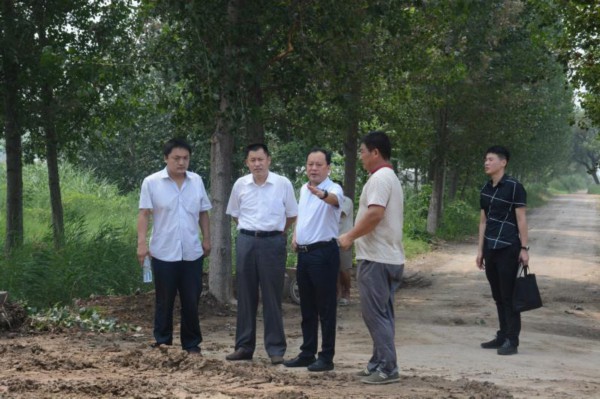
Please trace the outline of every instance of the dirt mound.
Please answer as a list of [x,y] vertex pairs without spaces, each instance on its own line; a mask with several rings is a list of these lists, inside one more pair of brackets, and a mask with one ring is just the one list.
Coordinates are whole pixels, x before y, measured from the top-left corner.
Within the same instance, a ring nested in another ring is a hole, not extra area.
[[13,302],[5,302],[4,304],[0,304],[0,331],[14,331],[20,329],[25,323],[27,319],[27,311],[21,304]]
[[[144,293],[140,293],[130,296],[94,296],[90,298],[76,301],[76,306],[81,307],[97,307],[102,317],[115,319],[120,323],[134,325],[146,325],[152,323],[154,312],[154,291]],[[215,316],[220,317],[235,315],[235,307],[228,304],[221,304],[215,299],[213,295],[204,290],[200,298],[199,311],[201,319],[210,318]],[[179,299],[175,299],[174,316],[179,315],[180,311]],[[175,320],[177,324],[179,320]]]

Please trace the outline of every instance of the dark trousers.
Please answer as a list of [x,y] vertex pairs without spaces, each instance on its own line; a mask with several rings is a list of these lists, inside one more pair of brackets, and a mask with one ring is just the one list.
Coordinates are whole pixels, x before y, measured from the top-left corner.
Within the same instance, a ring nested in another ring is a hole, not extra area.
[[303,342],[300,357],[313,357],[317,353],[318,345],[318,330],[319,322],[321,323],[322,349],[318,356],[327,362],[332,362],[335,351],[336,325],[337,297],[336,291],[339,268],[339,247],[333,239],[329,245],[306,252],[298,253],[297,279],[299,291],[302,320],[301,325],[303,336]]
[[521,328],[521,318],[520,313],[513,310],[513,293],[519,266],[520,244],[513,244],[511,246],[499,249],[484,249],[485,271],[491,288],[492,296],[496,304],[499,322],[499,330],[497,333],[498,340],[503,341],[508,338],[513,345],[519,345],[519,336]]
[[203,257],[193,261],[166,262],[152,257],[152,264],[155,288],[155,307],[154,336],[156,343],[171,345],[173,340],[173,313],[175,297],[179,293],[181,308],[181,316],[180,339],[183,350],[197,347],[202,341],[198,312],[199,301],[202,290],[202,279]]
[[286,349],[286,340],[284,330],[281,305],[285,275],[286,249],[286,238],[283,234],[270,237],[256,237],[239,233],[237,238],[236,255],[237,301],[237,317],[235,350],[241,349],[248,353],[254,354],[256,343],[256,321],[259,298],[259,288],[262,295],[264,326],[264,346],[269,356],[284,356]]

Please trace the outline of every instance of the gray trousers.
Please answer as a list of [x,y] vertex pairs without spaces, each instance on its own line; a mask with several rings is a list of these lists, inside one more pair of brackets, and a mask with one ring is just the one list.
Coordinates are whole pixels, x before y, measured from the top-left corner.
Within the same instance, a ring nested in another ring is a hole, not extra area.
[[237,297],[237,317],[235,350],[241,349],[248,353],[254,353],[256,345],[256,320],[260,289],[263,306],[264,330],[264,346],[269,356],[284,356],[286,349],[286,341],[283,324],[281,304],[285,274],[286,252],[286,238],[283,234],[270,237],[255,237],[243,234],[239,234],[237,238],[236,253]]
[[373,353],[367,367],[370,371],[380,370],[389,375],[398,371],[395,343],[394,293],[400,286],[404,265],[396,265],[379,263],[360,259],[357,270],[357,279],[361,301],[361,309],[363,318],[373,341]]

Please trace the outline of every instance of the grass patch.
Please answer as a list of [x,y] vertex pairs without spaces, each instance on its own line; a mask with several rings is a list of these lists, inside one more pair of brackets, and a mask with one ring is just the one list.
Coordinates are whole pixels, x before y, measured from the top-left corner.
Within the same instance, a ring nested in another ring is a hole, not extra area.
[[554,194],[562,194],[571,193],[583,190],[585,190],[587,186],[588,180],[584,174],[580,173],[575,173],[567,175],[562,176],[552,179],[548,184],[548,192]]
[[595,184],[590,186],[589,185],[587,193],[590,194],[600,195],[600,185],[597,185]]
[[[70,304],[74,298],[84,298],[94,294],[129,294],[139,289],[151,289],[141,283],[141,269],[137,262],[135,248],[137,237],[135,226],[137,211],[137,196],[133,194],[125,196],[119,194],[117,187],[105,181],[97,181],[90,172],[78,171],[69,165],[61,165],[60,171],[65,223],[65,246],[59,250],[54,249],[51,230],[50,202],[45,164],[26,165],[23,172],[24,194],[24,245],[7,257],[0,258],[0,289],[9,291],[13,299],[25,301],[30,306],[42,308]],[[0,207],[0,238],[5,238],[5,191],[2,189]],[[5,186],[5,166],[1,167],[0,182]]]

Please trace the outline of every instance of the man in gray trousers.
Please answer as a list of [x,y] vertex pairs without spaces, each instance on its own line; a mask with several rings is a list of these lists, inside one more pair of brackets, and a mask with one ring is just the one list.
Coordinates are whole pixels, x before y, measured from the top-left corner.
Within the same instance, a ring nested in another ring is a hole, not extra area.
[[246,147],[246,164],[252,173],[238,179],[233,187],[226,211],[237,222],[238,235],[236,243],[237,309],[237,317],[235,351],[225,357],[228,361],[252,360],[256,344],[256,321],[259,293],[259,286],[262,295],[264,322],[264,344],[272,364],[281,364],[286,350],[286,343],[281,308],[282,294],[285,274],[287,230],[294,222],[298,212],[296,199],[291,182],[286,178],[269,171],[271,159],[267,146],[257,142]]
[[338,238],[341,249],[348,249],[356,239],[357,278],[363,318],[373,341],[373,354],[365,369],[357,373],[365,384],[387,384],[399,381],[395,341],[394,293],[399,287],[404,267],[404,252],[402,242],[403,214],[403,193],[401,185],[389,161],[391,156],[391,142],[384,132],[372,132],[363,137],[360,149],[360,156],[364,169],[370,173],[370,177],[364,186],[361,194],[355,226],[348,232]]

